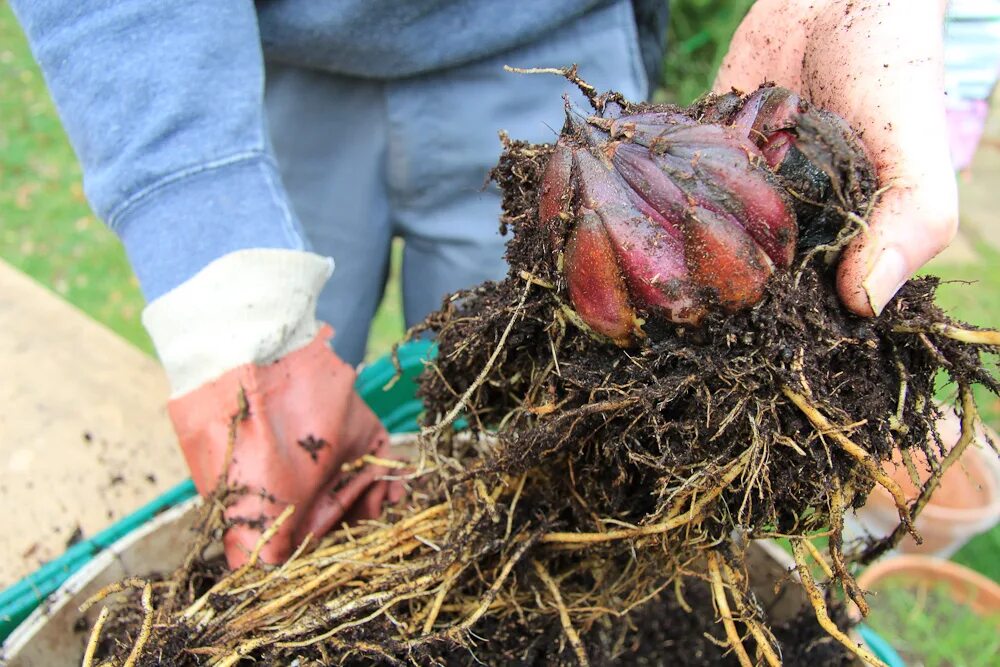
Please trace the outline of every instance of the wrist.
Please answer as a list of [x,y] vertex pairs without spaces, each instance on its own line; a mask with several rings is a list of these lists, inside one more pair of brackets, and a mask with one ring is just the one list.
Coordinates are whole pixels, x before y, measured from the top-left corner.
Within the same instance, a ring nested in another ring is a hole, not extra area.
[[320,328],[315,316],[316,301],[333,268],[332,259],[297,250],[252,249],[233,252],[213,261],[185,282],[150,303],[143,312],[142,320],[152,339],[171,384],[173,397],[182,395],[241,365],[271,363],[308,344]]

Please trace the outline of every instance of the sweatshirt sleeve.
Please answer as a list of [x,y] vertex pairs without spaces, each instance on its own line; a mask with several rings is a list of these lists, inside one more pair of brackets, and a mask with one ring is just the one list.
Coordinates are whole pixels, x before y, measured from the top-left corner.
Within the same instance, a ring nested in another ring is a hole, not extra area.
[[12,5],[27,35],[83,169],[85,191],[95,212],[121,239],[147,299],[152,300],[187,280],[210,262],[233,251],[252,248],[304,249],[305,245],[269,147],[263,103],[263,62],[255,10],[252,0],[174,0],[167,2],[130,0],[13,0]]

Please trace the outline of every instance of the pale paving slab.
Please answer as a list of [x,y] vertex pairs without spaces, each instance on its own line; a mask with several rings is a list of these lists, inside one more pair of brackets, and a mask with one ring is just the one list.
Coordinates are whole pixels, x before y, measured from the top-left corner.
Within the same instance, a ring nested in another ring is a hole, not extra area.
[[9,265],[0,261],[0,502],[4,515],[0,541],[0,588],[5,587],[46,561],[61,555],[77,526],[87,538],[179,482],[187,475],[165,409],[168,385],[157,362]]

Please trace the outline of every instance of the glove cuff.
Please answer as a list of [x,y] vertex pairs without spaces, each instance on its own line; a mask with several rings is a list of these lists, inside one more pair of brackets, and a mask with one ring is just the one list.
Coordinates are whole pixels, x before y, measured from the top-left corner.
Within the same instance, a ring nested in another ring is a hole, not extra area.
[[275,249],[250,249],[232,252],[210,263],[188,280],[151,302],[143,311],[142,320],[152,339],[171,384],[173,397],[181,396],[232,369],[247,364],[267,364],[307,345],[320,330],[315,315],[317,297],[333,271],[333,259],[302,251]]

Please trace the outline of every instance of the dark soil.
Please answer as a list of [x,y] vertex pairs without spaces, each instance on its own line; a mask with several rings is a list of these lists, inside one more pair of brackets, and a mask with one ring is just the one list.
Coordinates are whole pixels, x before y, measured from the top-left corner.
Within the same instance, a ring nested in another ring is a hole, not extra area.
[[[684,599],[691,611],[684,610],[673,594],[664,594],[629,615],[627,623],[606,621],[594,626],[585,640],[591,665],[618,665],[622,667],[665,667],[676,665],[691,667],[738,667],[739,662],[725,644],[725,636],[717,620],[707,586],[696,583],[685,586]],[[537,627],[511,634],[520,640],[518,644],[491,641],[488,627],[478,633],[487,640],[468,650],[459,649],[443,659],[448,667],[472,667],[477,664],[529,667],[570,666],[578,664],[566,643],[559,623],[554,620],[543,631]],[[851,654],[825,634],[810,614],[806,613],[786,622],[775,624],[773,628],[785,662],[788,666],[805,665],[812,667],[846,667],[853,664]],[[842,628],[850,625],[842,609],[837,608],[838,621]]]

